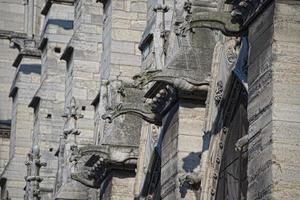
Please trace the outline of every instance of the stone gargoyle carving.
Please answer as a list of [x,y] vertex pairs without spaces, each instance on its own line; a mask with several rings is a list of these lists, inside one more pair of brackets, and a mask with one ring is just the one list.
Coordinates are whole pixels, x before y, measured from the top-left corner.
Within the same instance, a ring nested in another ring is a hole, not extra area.
[[198,188],[200,186],[201,182],[201,178],[200,174],[195,172],[190,172],[192,173],[187,173],[183,175],[180,177],[179,178],[180,187],[189,186],[189,187]]
[[207,12],[193,13],[191,18],[188,24],[188,29],[199,28],[207,28],[221,31],[224,35],[229,36],[238,36],[242,34],[243,33],[243,29],[241,27],[239,23],[233,23],[232,18],[232,16],[230,12],[216,12],[210,11],[212,12]]
[[130,171],[135,171],[138,154],[138,148],[134,146],[128,146],[106,145],[87,145],[89,146],[82,147],[76,150],[73,149],[72,156],[72,160],[75,161],[75,172],[71,174],[71,178],[83,184],[88,187],[93,188],[100,188],[101,184],[110,173],[114,169]]
[[176,76],[171,75],[168,71],[167,69],[166,71],[160,70],[148,70],[136,75],[133,77],[134,81],[134,85],[139,88],[142,88],[151,82],[157,81],[164,82],[171,85],[175,88],[179,90],[186,91],[194,92],[195,91],[207,91],[209,85],[208,81],[201,82],[193,80],[188,78]]
[[211,11],[207,12],[198,12],[192,13],[190,17],[187,21],[184,31],[191,30],[195,28],[208,28],[213,30],[217,30],[221,31],[224,35],[229,36],[240,36],[246,31],[248,26],[255,18],[260,13],[270,5],[273,0],[241,0],[237,1],[227,1],[227,3],[232,4],[234,9],[230,12]]
[[131,102],[125,102],[119,104],[113,108],[108,108],[106,114],[102,115],[102,119],[110,123],[119,116],[126,114],[130,114],[138,117],[152,124],[156,125],[161,126],[162,122],[163,114],[168,107],[175,101],[176,97],[176,92],[174,88],[169,85],[165,85],[161,88],[154,92],[151,97],[146,97],[146,100],[138,102],[137,101]]
[[150,123],[157,125],[161,125],[162,117],[154,112],[153,108],[151,106],[144,104],[146,105],[139,105],[138,103],[136,104],[131,104],[131,105],[127,107],[122,104],[120,104],[113,108],[109,108],[105,114],[103,116],[102,114],[102,119],[108,121],[106,122],[112,123],[113,120],[118,117],[125,114],[131,114],[137,116]]

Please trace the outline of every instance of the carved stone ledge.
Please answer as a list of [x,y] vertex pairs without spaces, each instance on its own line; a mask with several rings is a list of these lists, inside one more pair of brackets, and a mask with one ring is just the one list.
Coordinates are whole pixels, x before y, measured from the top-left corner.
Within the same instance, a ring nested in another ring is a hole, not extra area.
[[75,162],[76,169],[74,173],[71,174],[71,178],[89,187],[94,188],[100,188],[102,183],[112,170],[118,170],[135,171],[138,154],[138,147],[134,146],[128,146],[106,145],[89,145],[81,148],[73,147],[72,149],[73,151],[71,156],[70,161]]
[[46,0],[46,1],[41,11],[42,16],[43,15],[47,15],[53,3],[54,4],[60,4],[73,6],[75,1],[76,0]]

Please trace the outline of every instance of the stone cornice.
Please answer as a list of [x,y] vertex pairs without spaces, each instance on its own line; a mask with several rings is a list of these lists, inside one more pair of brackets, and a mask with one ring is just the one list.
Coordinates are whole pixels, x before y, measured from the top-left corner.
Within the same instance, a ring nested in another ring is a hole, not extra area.
[[0,30],[0,39],[6,39],[10,40],[14,38],[19,38],[23,39],[27,38],[27,35],[24,33],[17,32],[5,30]]
[[74,0],[46,0],[46,2],[43,7],[41,11],[42,16],[43,15],[47,15],[53,3],[54,4],[60,4],[73,6],[74,4]]
[[18,67],[23,57],[26,57],[40,59],[41,55],[41,51],[36,47],[37,43],[37,41],[33,39],[16,38],[12,38],[10,42],[10,47],[12,48],[16,48],[19,50],[19,54],[18,55],[14,61],[12,66],[14,67]]
[[24,49],[22,50],[21,50],[13,63],[12,67],[18,67],[23,58],[26,57],[40,59],[41,57],[41,52],[37,49]]

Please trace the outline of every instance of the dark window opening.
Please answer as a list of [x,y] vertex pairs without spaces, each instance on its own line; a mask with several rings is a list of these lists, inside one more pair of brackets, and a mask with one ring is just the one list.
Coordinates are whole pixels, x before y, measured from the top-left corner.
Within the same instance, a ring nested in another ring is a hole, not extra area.
[[82,106],[82,110],[85,111],[86,110],[86,106]]
[[247,195],[248,181],[247,174],[248,156],[248,152],[246,144],[239,150],[236,149],[235,146],[238,140],[248,134],[248,125],[249,127],[247,116],[247,106],[245,102],[248,99],[243,98],[243,91],[237,91],[240,95],[238,101],[234,102],[235,108],[234,114],[229,118],[232,119],[227,122],[225,127],[228,127],[228,131],[225,142],[220,171],[219,171],[217,191],[216,196],[216,200],[232,199],[233,200],[247,200]]
[[52,115],[51,114],[47,114],[46,118],[50,119],[51,117],[52,119]]
[[55,53],[61,53],[61,48],[59,47],[55,47],[54,49]]

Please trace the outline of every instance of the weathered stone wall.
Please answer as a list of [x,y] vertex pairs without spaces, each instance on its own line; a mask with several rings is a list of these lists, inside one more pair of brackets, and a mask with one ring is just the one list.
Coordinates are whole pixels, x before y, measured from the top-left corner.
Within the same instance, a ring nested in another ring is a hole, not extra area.
[[13,99],[13,112],[12,127],[10,147],[10,159],[4,171],[0,178],[7,178],[7,188],[10,198],[15,199],[23,199],[24,191],[23,189],[25,185],[24,178],[27,174],[26,173],[26,168],[24,164],[32,142],[32,134],[33,112],[28,106],[35,92],[39,85],[40,77],[40,59],[23,58],[17,69],[17,71],[11,89],[11,96]]
[[250,137],[248,175],[249,179],[248,198],[251,199],[283,199],[281,198],[296,199],[299,197],[299,163],[296,158],[299,151],[298,144],[300,140],[298,132],[299,130],[299,107],[298,103],[299,95],[299,67],[297,67],[299,60],[297,55],[299,55],[299,28],[298,15],[300,7],[296,1],[276,1],[264,12],[250,28],[249,35],[251,50],[249,58],[249,100],[248,117],[250,122],[249,133]]
[[9,150],[10,142],[10,138],[1,136],[0,139],[0,172],[1,174],[3,170],[7,163],[8,163],[9,159]]
[[[100,116],[105,114],[107,106],[114,107],[120,103],[129,103],[137,102],[142,100],[139,94],[135,94],[134,89],[127,89],[124,83],[132,82],[132,76],[140,71],[141,61],[140,52],[138,48],[142,33],[146,24],[146,13],[147,1],[143,1],[121,0],[122,1],[110,0],[104,2],[103,9],[103,35],[102,39],[103,49],[100,72],[101,84],[100,99],[98,111]],[[126,146],[133,146],[138,147],[139,139],[139,135],[141,128],[141,120],[136,117],[128,115],[124,115],[116,119],[110,124],[103,121],[99,122],[99,144],[104,144]],[[134,199],[134,174],[129,174],[125,171],[121,171],[117,173],[112,173],[112,180],[107,182],[108,186],[102,192],[103,199]],[[125,87],[124,92],[122,87]]]
[[15,49],[10,49],[9,46],[9,40],[0,40],[0,92],[0,99],[1,103],[0,108],[0,124],[2,120],[3,122],[7,121],[9,124],[9,120],[11,120],[11,99],[9,99],[9,90],[14,76],[15,70],[12,66],[13,61],[17,55],[19,50]]
[[[12,67],[13,60],[14,60],[18,53],[18,50],[9,48],[9,40],[0,40],[0,103],[0,126],[4,126],[10,128],[11,124],[12,109],[12,102],[9,96],[10,89],[11,83],[13,79],[15,71],[16,71],[14,67]],[[9,143],[10,139],[1,137],[2,145],[0,145],[1,146],[0,155],[1,153],[0,160],[0,173],[8,161],[9,151]]]
[[94,143],[94,109],[91,103],[98,93],[99,92],[100,70],[100,63],[102,48],[102,4],[89,0],[82,0],[80,1],[76,1],[74,7],[74,25],[73,34],[66,48],[62,57],[66,62],[65,103],[65,114],[69,114],[71,106],[77,106],[77,113],[83,115],[83,117],[76,121],[76,127],[72,118],[68,117],[65,122],[64,127],[64,131],[72,128],[77,129],[82,133],[78,136],[71,135],[61,136],[60,150],[58,158],[59,159],[58,164],[59,169],[56,179],[56,189],[55,193],[56,198],[68,197],[68,199],[77,199],[81,196],[87,195],[87,188],[81,184],[71,179],[70,175],[72,170],[69,161],[71,153],[71,146],[74,145],[82,146]]
[[83,119],[78,120],[78,127],[83,133],[78,138],[81,145],[94,143],[93,139],[94,137],[94,109],[91,103],[98,93],[99,92],[100,78],[100,68],[102,48],[102,28],[103,30],[102,21],[102,4],[89,0],[76,1],[75,8],[74,33],[70,42],[69,45],[74,48],[72,57],[68,63],[67,61],[66,100],[66,106],[68,106],[72,97],[76,98],[77,105],[79,108],[80,113],[84,115]]
[[112,172],[111,176],[108,180],[107,184],[104,184],[100,191],[100,199],[111,200],[117,200],[119,199],[130,200],[134,199],[133,191],[134,187],[134,180],[135,182],[134,174],[131,174],[125,173],[121,171],[114,171],[116,172]]
[[193,190],[187,186],[179,184],[179,178],[190,172],[199,172],[200,157],[202,150],[202,144],[203,128],[205,117],[205,108],[200,104],[186,100],[181,100],[179,105],[175,106],[168,116],[165,119],[165,123],[162,128],[165,132],[160,133],[164,135],[162,140],[161,159],[162,163],[161,174],[161,185],[162,183],[161,196],[164,199],[197,199],[197,190]]
[[38,145],[40,148],[42,160],[47,162],[47,167],[41,169],[41,175],[44,179],[40,186],[46,189],[46,191],[42,191],[43,198],[47,199],[51,199],[52,193],[48,191],[53,190],[55,178],[57,170],[57,158],[55,157],[55,153],[59,146],[59,139],[64,127],[64,120],[61,116],[64,114],[65,92],[65,84],[66,66],[65,61],[59,59],[60,58],[66,45],[69,41],[72,34],[74,13],[74,9],[72,5],[65,5],[53,3],[47,12],[44,13],[45,17],[40,48],[42,51],[42,72],[40,86],[35,95],[35,98],[39,98],[39,102],[34,103],[34,98],[31,105],[35,109],[36,121],[34,124],[34,133],[33,145]]
[[0,20],[1,18],[0,25],[0,30],[2,30],[13,31],[22,33],[25,32],[25,7],[23,3],[23,0],[12,0],[8,1],[4,0],[0,0]]
[[[109,80],[110,82],[107,87],[108,89],[107,94],[101,94],[101,95],[106,95],[105,102],[99,102],[103,106],[99,108],[99,112],[104,112],[103,107],[109,106],[113,107],[122,102],[122,99],[126,99],[129,103],[136,100],[130,90],[127,95],[128,99],[122,97],[118,91],[122,84],[120,81],[127,82],[132,82],[132,76],[139,72],[140,72],[141,61],[140,54],[138,47],[146,22],[146,1],[133,1],[129,0],[117,1],[111,0],[113,1],[107,1],[104,5],[104,16],[103,45],[104,51],[102,55],[101,72],[101,80]],[[137,122],[136,117],[128,116],[124,116],[114,120],[112,124],[100,124],[100,126],[104,127],[104,132],[100,132],[100,143],[136,145],[140,137],[136,137],[138,130],[141,126],[141,122]],[[114,139],[118,137],[118,141]],[[132,137],[128,136],[130,133]],[[127,130],[123,129],[126,127]]]

